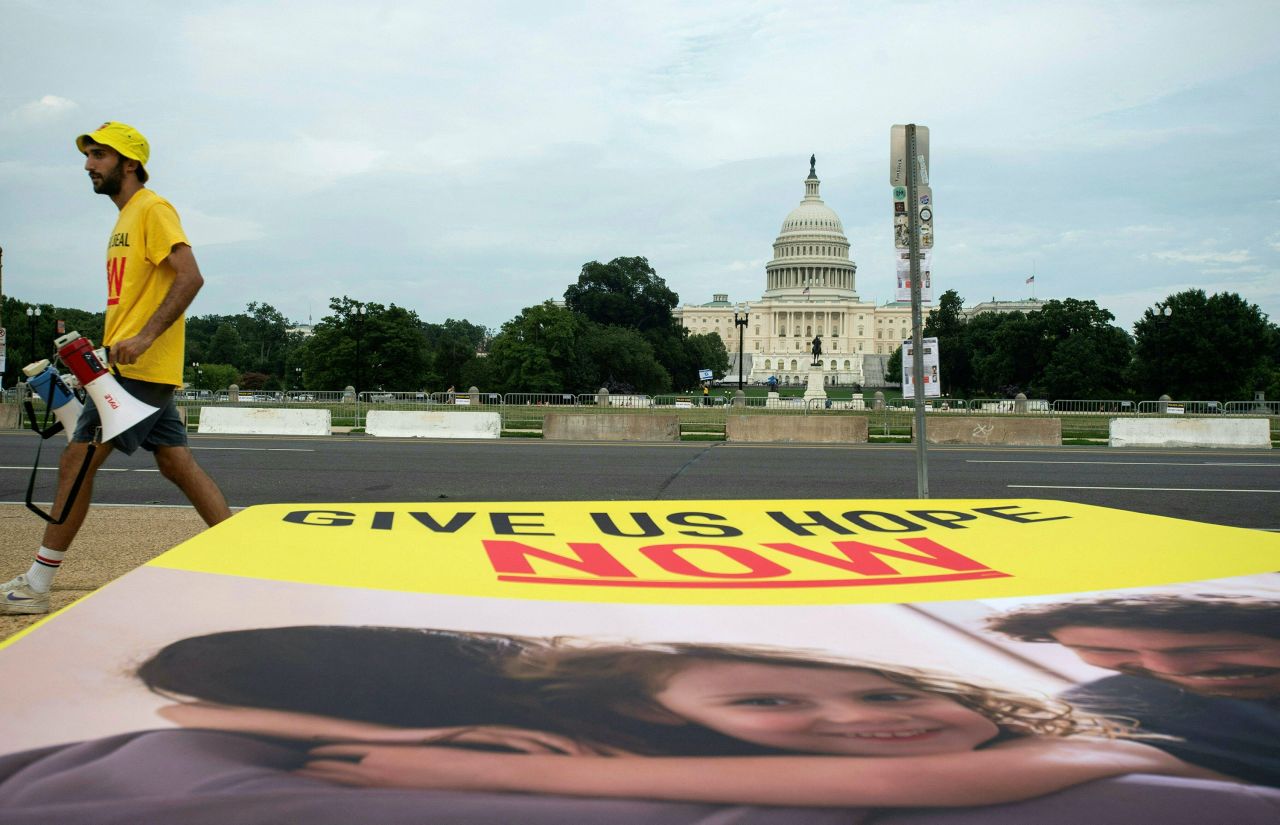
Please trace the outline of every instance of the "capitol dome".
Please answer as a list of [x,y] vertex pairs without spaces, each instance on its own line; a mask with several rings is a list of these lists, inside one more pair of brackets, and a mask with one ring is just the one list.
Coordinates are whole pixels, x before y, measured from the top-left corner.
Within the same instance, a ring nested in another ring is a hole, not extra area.
[[820,181],[816,174],[816,159],[812,156],[810,172],[805,181],[805,196],[799,205],[788,214],[773,245],[774,257],[766,266],[767,282],[764,297],[788,300],[857,299],[855,280],[856,265],[850,258],[850,247],[838,215],[823,202],[819,194]]

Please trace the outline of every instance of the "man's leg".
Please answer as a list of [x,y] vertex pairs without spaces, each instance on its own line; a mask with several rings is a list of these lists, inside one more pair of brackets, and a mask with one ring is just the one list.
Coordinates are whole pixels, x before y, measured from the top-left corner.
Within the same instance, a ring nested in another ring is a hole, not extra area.
[[[62,559],[85,519],[91,502],[93,482],[97,471],[112,451],[111,445],[98,444],[81,487],[62,524],[48,524],[34,563],[28,572],[0,585],[0,614],[41,614],[49,611],[49,593],[54,575],[60,566]],[[51,514],[60,518],[71,489],[88,453],[89,443],[71,442],[60,457],[58,486]]]
[[[87,514],[91,502],[93,485],[96,472],[113,450],[110,444],[97,444],[90,466],[76,499],[62,524],[47,524],[42,543],[47,549],[64,552],[68,549],[78,532]],[[73,442],[68,444],[60,459],[58,488],[51,514],[60,518],[66,500],[83,463],[89,447],[89,443]]]
[[164,477],[179,487],[206,523],[212,526],[230,517],[230,512],[225,499],[218,486],[197,464],[189,448],[185,446],[155,447],[156,464]]

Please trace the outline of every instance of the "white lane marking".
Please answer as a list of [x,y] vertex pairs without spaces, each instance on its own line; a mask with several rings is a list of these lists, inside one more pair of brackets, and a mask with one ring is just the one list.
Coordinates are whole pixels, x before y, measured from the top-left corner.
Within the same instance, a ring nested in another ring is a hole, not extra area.
[[1229,467],[1267,467],[1280,469],[1280,463],[1189,462],[1135,462],[1113,461],[1048,461],[1020,460],[978,460],[968,459],[965,463],[1007,463],[1049,465],[1058,464],[1081,465],[1114,466],[1185,466],[1202,467],[1206,466]]
[[1010,484],[1008,488],[1031,489],[1065,489],[1111,491],[1155,491],[1188,492],[1248,493],[1263,493],[1280,494],[1280,490],[1246,489],[1198,488],[1127,487],[1115,486],[1084,486],[1062,485],[1022,485]]
[[277,451],[300,452],[315,452],[315,449],[307,448],[262,448],[240,447],[197,447],[191,446],[190,450],[210,450],[233,451]]
[[[101,467],[97,472],[159,472],[158,468],[113,468]],[[28,466],[0,466],[0,470],[25,470],[29,471],[32,468]],[[41,471],[57,472],[59,467],[42,467],[35,468]]]
[[[166,509],[194,509],[193,505],[167,504],[142,504],[99,502],[94,501],[91,507],[96,508],[109,507],[126,508],[136,508],[143,509],[147,508]],[[0,506],[7,505],[16,505],[25,506],[26,501],[0,501]],[[40,501],[32,503],[41,506],[53,507],[52,501]],[[229,510],[238,511],[246,509],[246,506],[229,505]]]

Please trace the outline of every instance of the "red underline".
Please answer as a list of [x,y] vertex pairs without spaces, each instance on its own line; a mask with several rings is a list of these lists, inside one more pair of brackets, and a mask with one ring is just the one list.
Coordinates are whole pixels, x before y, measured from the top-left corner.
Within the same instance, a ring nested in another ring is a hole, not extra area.
[[770,589],[915,584],[967,580],[1003,578],[1013,576],[996,570],[985,570],[963,573],[905,577],[887,577],[834,580],[714,581],[674,581],[652,580],[555,578],[531,576],[498,575],[498,580],[505,582],[621,587],[696,589],[725,589],[766,588]]

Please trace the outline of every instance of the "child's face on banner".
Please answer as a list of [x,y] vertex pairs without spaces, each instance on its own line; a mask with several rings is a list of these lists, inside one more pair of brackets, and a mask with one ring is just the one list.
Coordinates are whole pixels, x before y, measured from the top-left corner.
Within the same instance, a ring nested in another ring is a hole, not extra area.
[[968,751],[998,735],[998,727],[984,716],[944,696],[910,688],[874,674],[860,671],[748,663],[703,661],[693,663],[670,678],[655,700],[675,716],[746,742],[795,752],[864,756],[907,756]]
[[1190,633],[1169,630],[1070,626],[1054,630],[1052,634],[1057,641],[1070,648],[1087,663],[1128,674],[1164,680],[1197,693],[1243,698],[1261,698],[1280,697],[1280,640],[1236,632]]

